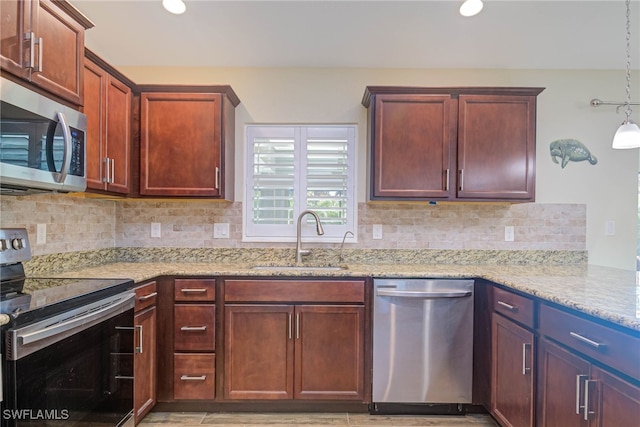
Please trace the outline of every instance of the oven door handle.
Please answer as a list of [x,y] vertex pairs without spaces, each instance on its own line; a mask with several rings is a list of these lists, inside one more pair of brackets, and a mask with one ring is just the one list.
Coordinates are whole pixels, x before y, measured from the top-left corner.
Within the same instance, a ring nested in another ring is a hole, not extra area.
[[77,327],[84,326],[88,324],[96,324],[103,320],[112,317],[112,313],[119,311],[121,307],[128,304],[131,299],[135,298],[135,293],[130,293],[123,298],[107,306],[94,311],[90,311],[85,314],[80,315],[69,320],[42,329],[27,333],[18,334],[19,341],[22,345],[26,345],[67,332]]

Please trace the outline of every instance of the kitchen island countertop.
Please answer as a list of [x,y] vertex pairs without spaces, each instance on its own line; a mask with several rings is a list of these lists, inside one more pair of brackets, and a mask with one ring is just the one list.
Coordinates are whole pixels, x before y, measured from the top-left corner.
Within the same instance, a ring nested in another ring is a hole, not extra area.
[[252,268],[257,263],[232,263],[218,264],[214,263],[146,262],[116,262],[98,266],[55,273],[59,277],[83,278],[92,277],[130,278],[138,283],[162,275],[183,276],[241,276],[266,277],[386,277],[482,278],[548,301],[553,302],[622,326],[640,334],[640,287],[636,278],[636,272],[584,264],[551,266],[537,265],[517,265],[393,264],[348,264],[344,270],[318,270],[311,267],[307,270],[257,270]]

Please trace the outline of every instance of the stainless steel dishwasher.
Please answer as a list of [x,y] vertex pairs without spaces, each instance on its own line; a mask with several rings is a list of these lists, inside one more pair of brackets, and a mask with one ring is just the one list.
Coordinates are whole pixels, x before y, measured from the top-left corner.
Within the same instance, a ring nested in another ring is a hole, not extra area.
[[373,387],[372,412],[403,412],[401,404],[415,407],[419,404],[425,412],[461,413],[463,404],[470,404],[472,399],[473,337],[473,280],[463,279],[383,279],[374,279],[373,348]]

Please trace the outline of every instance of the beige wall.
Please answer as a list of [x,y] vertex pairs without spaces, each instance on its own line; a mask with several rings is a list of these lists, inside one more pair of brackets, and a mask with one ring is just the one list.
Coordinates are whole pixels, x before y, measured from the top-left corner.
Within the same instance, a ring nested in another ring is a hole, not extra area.
[[[136,83],[230,84],[242,101],[236,112],[236,132],[237,136],[236,201],[242,202],[243,183],[244,125],[250,123],[356,123],[358,127],[358,186],[360,247],[376,247],[382,244],[401,248],[407,238],[404,228],[383,243],[370,239],[368,225],[373,223],[365,213],[378,209],[376,204],[365,204],[366,168],[366,111],[360,103],[366,85],[465,86],[535,86],[547,88],[538,96],[537,147],[537,192],[535,204],[478,207],[474,204],[438,205],[439,212],[458,212],[448,224],[473,221],[478,210],[494,210],[489,221],[475,223],[477,227],[457,228],[464,233],[471,233],[471,237],[451,239],[447,237],[456,226],[419,219],[416,225],[440,231],[422,237],[426,247],[471,247],[472,243],[489,248],[537,248],[546,241],[546,248],[569,249],[589,249],[589,263],[635,269],[638,150],[613,151],[610,147],[611,137],[624,116],[616,114],[614,107],[590,108],[589,99],[596,97],[606,100],[624,100],[624,71],[532,70],[315,69],[311,68],[281,69],[146,68],[121,68]],[[206,233],[211,222],[226,217],[228,208],[236,213],[237,205],[211,203],[214,215],[201,212],[196,220],[183,212],[162,216],[168,207],[147,202],[124,202],[81,200],[80,204],[105,204],[104,209],[113,209],[114,245],[150,245],[173,246],[177,240],[153,240],[148,237],[148,221],[166,223],[171,236],[186,236],[192,226],[195,233]],[[550,161],[549,142],[561,138],[576,138],[585,144],[598,159],[598,164],[571,163],[564,169]],[[205,237],[189,241],[190,246],[243,245],[237,240],[210,240]],[[15,202],[7,202],[3,196],[0,226],[5,227],[15,223],[5,220],[5,214],[15,210]],[[509,246],[503,239],[502,225],[515,225],[516,241]],[[36,211],[10,217],[35,229]],[[424,204],[411,204],[414,214],[428,218],[434,207]],[[605,220],[616,221],[616,236],[604,236]],[[587,223],[582,232],[579,225],[565,226],[578,216]],[[387,228],[398,219],[392,215],[379,219]],[[402,212],[406,207],[391,204],[390,212]],[[514,213],[526,212],[525,219],[513,220]],[[638,73],[634,73],[632,87],[638,87]],[[96,235],[95,245],[109,244]],[[568,245],[562,240],[573,235],[574,242]],[[40,253],[51,253],[48,247],[39,247]],[[632,118],[640,122],[637,110]],[[21,201],[31,203],[29,197]]]

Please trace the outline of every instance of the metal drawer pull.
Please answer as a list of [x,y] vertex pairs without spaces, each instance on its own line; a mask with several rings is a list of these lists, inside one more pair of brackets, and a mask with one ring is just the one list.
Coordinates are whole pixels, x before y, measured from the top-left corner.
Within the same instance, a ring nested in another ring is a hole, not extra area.
[[117,375],[113,378],[117,379],[126,380],[134,380],[134,377],[132,376],[127,376]]
[[445,185],[445,191],[449,192],[449,187],[450,173],[450,169],[447,168],[446,170]]
[[135,325],[135,328],[139,328],[139,346],[135,348],[135,352],[140,353],[140,354],[143,353],[143,325]]
[[157,296],[157,292],[154,292],[147,295],[142,296],[137,299],[140,301],[145,301],[153,297]]
[[194,376],[182,375],[180,379],[183,381],[205,381],[206,379],[206,375],[196,376]]
[[587,375],[576,375],[576,414],[580,414],[581,408],[582,410],[585,406],[581,404],[582,390],[582,382],[587,380]]
[[181,331],[205,331],[207,327],[208,326],[204,325],[202,326],[185,326],[181,327]]
[[293,329],[292,323],[293,325],[292,319],[292,315],[290,312],[288,315],[288,339],[291,340],[292,338],[292,327]]
[[531,368],[527,367],[526,360],[527,349],[532,345],[528,343],[523,343],[522,346],[522,375],[526,375],[531,372]]
[[180,290],[182,291],[180,292],[187,293],[206,293],[208,289],[204,288],[184,288]]
[[605,348],[606,344],[596,342],[579,334],[574,332],[570,332],[570,336],[576,339],[597,349]]
[[589,385],[592,383],[596,383],[596,381],[591,380],[587,380],[583,383],[585,384],[584,395],[584,420],[587,421],[589,420],[590,416],[595,414],[595,411],[590,411],[589,408]]
[[498,305],[499,305],[513,312],[517,312],[518,310],[518,308],[517,307],[502,301],[499,300],[497,301]]

